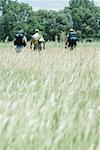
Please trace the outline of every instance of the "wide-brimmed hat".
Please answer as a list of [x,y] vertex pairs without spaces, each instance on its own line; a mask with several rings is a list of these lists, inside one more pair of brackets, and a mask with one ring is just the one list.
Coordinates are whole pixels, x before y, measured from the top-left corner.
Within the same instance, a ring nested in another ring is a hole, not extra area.
[[71,28],[69,31],[72,32],[75,30]]
[[39,30],[37,29],[35,29],[35,32],[39,32]]

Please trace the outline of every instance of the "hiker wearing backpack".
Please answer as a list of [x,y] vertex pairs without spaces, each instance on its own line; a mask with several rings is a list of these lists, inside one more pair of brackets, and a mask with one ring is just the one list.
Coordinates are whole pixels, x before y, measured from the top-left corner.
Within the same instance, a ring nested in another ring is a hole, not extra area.
[[22,51],[22,49],[26,46],[27,42],[27,40],[24,34],[23,30],[19,30],[21,31],[17,31],[15,36],[14,45],[17,47],[15,48],[17,53],[23,52]]
[[32,49],[32,44],[34,48],[34,50],[38,50],[36,49],[41,50],[43,49],[41,48],[45,49],[45,41],[42,35],[40,34],[38,29],[35,29],[35,32],[32,36],[30,44],[30,49]]
[[65,49],[67,44],[69,48],[72,49],[75,47],[76,47],[78,38],[77,35],[77,33],[72,29],[69,30],[69,35],[68,33],[67,38],[65,44]]

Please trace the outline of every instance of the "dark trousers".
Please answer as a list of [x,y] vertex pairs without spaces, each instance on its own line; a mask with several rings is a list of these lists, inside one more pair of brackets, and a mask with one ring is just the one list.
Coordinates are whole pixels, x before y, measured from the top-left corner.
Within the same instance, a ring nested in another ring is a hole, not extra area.
[[68,44],[68,47],[72,48],[76,47],[76,40],[70,40]]

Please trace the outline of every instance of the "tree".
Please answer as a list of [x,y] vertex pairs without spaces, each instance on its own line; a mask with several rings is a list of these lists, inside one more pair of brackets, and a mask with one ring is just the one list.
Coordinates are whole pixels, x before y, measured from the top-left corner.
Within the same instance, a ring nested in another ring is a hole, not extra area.
[[15,31],[21,28],[27,29],[28,24],[27,23],[28,17],[29,19],[30,14],[32,11],[32,7],[31,7],[27,4],[23,3],[19,4],[17,1],[7,0],[0,0],[0,13],[1,11],[0,22],[1,27],[0,29],[0,33],[4,33],[2,34],[0,34],[0,38],[1,40],[5,40],[6,37],[9,37],[9,40],[13,40],[14,39],[14,35]]
[[75,28],[76,31],[77,29],[80,36],[81,34],[83,38],[90,37],[95,37],[99,38],[100,36],[100,7],[95,7],[94,2],[89,0],[70,0],[69,5],[69,7],[65,7],[64,10],[60,11],[55,11],[49,10],[51,11],[43,10],[33,11],[32,7],[25,3],[20,3],[19,4],[17,0],[0,0],[0,40],[4,41],[8,36],[10,41],[14,39],[15,32],[18,30],[23,29],[27,34],[28,39],[30,39],[30,34],[34,32],[35,28],[38,28],[45,38],[47,40],[55,40],[55,37],[58,37],[59,40],[62,35],[63,35],[68,32],[69,28]]
[[95,36],[96,28],[97,24],[96,19],[96,8],[93,1],[87,0],[70,0],[69,5],[70,5],[69,9],[70,7],[73,23],[73,27],[74,25],[75,30],[81,30],[82,34],[82,35],[84,38],[87,37]]

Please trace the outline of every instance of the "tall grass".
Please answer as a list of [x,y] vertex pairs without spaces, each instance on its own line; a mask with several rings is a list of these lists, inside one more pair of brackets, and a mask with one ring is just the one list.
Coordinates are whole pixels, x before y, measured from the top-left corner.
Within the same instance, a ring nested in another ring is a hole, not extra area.
[[0,46],[0,113],[0,150],[100,150],[100,107],[99,76],[99,54],[100,44],[98,43],[86,44],[88,43],[79,44],[77,48],[70,52],[70,51],[64,48],[63,44],[56,43],[47,43],[46,50],[39,52],[35,51],[35,52],[30,51],[28,47],[26,48],[24,52],[20,54],[16,54],[12,44],[7,44],[5,47],[2,43]]

